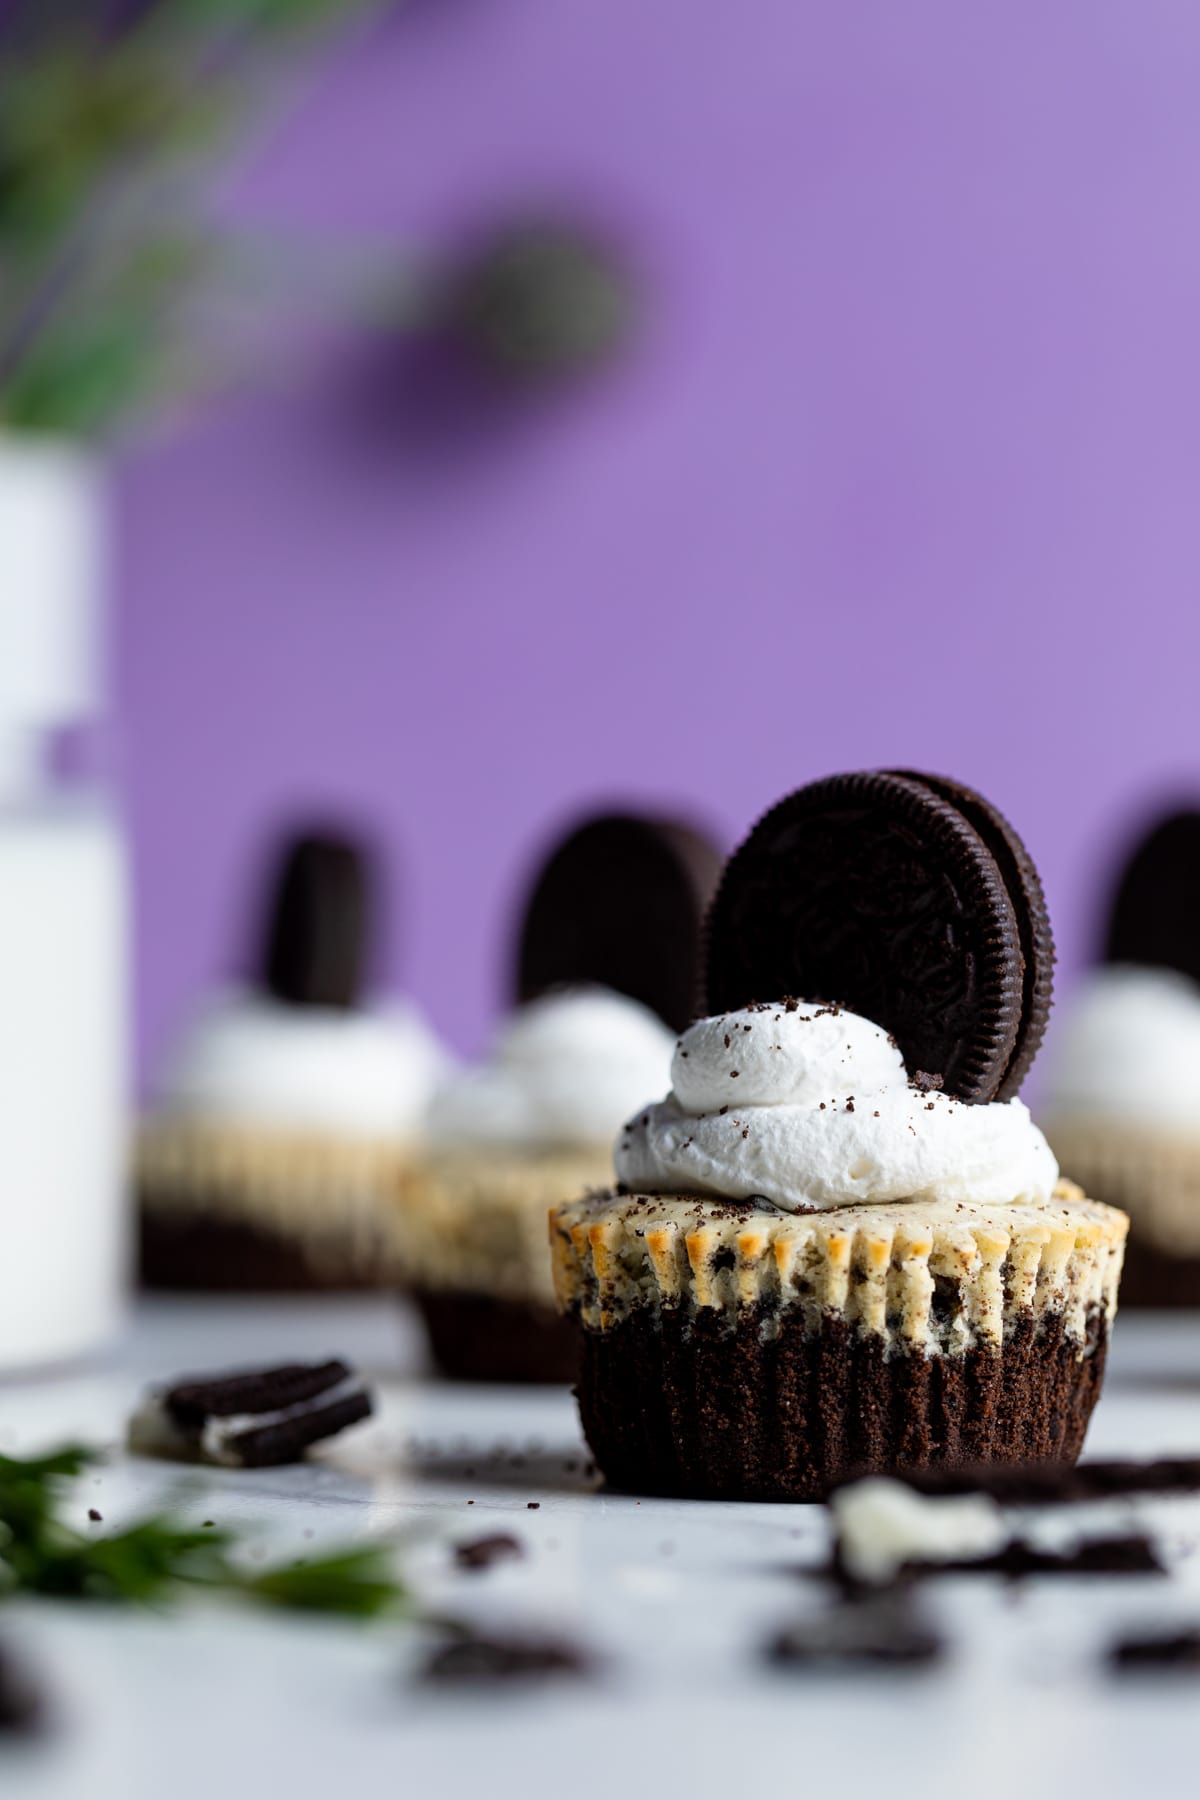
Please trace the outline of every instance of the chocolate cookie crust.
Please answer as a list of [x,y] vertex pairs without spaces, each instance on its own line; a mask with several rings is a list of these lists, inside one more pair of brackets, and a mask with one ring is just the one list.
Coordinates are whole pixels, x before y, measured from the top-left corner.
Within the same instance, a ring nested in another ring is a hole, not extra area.
[[1069,1466],[1077,1459],[1104,1376],[1109,1326],[1102,1309],[1092,1311],[1084,1347],[1065,1331],[1062,1315],[1019,1319],[1000,1350],[979,1347],[956,1356],[887,1356],[883,1341],[857,1332],[835,1315],[810,1334],[799,1315],[786,1316],[772,1336],[761,1308],[744,1310],[731,1330],[722,1314],[641,1308],[608,1332],[585,1332],[579,1403],[584,1430],[598,1465],[610,1485],[633,1492],[732,1500],[817,1501],[847,1481],[871,1474],[903,1475],[935,1467],[945,1471],[1011,1461]]
[[707,1011],[721,1013],[787,994],[844,1005],[892,1033],[914,1078],[930,1078],[962,1101],[993,1100],[1012,1065],[1022,1021],[1025,964],[1014,903],[996,858],[960,806],[920,780],[879,771],[830,777],[794,792],[764,816],[728,862],[710,912],[707,931]]

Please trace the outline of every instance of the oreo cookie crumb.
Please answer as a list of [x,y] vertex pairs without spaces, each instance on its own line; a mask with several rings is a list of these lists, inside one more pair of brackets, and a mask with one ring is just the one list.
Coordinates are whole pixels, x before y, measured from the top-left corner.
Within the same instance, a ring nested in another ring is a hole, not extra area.
[[442,1685],[485,1686],[587,1675],[593,1670],[593,1661],[580,1647],[561,1639],[476,1634],[468,1633],[451,1639],[431,1652],[418,1676],[425,1684]]
[[536,1510],[540,1509],[540,1502],[535,1501],[527,1502],[527,1510]]
[[26,1670],[5,1646],[0,1645],[0,1735],[11,1733],[15,1735],[35,1732],[44,1723],[44,1707],[41,1694]]
[[1088,1539],[1067,1551],[1050,1551],[1041,1549],[1020,1538],[1015,1538],[1001,1550],[987,1557],[914,1566],[917,1573],[990,1573],[1016,1579],[1032,1576],[1117,1575],[1166,1574],[1166,1569],[1153,1544],[1144,1534],[1133,1533]]
[[1113,1669],[1123,1673],[1176,1669],[1200,1672],[1200,1628],[1193,1627],[1169,1634],[1124,1637],[1113,1644],[1108,1654],[1108,1662]]
[[518,1538],[509,1533],[494,1533],[456,1545],[454,1553],[457,1566],[465,1570],[476,1571],[486,1569],[498,1562],[522,1558],[525,1554],[524,1547]]
[[90,1507],[87,1514],[89,1521],[95,1523],[102,1522],[103,1517],[99,1510]]
[[1070,1468],[1053,1465],[989,1465],[951,1472],[942,1470],[909,1471],[904,1475],[905,1484],[926,1495],[983,1493],[1007,1504],[1069,1504],[1137,1494],[1161,1495],[1200,1492],[1200,1457],[1175,1457],[1143,1460],[1119,1459],[1085,1461]]
[[766,1647],[766,1660],[777,1667],[827,1669],[891,1666],[929,1667],[944,1658],[945,1641],[929,1626],[905,1595],[893,1591],[881,1596],[845,1601],[812,1618],[805,1618],[776,1635]]

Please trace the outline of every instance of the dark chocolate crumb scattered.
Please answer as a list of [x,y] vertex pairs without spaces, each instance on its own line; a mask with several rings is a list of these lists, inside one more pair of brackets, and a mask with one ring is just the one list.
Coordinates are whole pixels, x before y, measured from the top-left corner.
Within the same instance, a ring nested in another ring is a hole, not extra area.
[[914,1071],[909,1085],[920,1091],[941,1090],[944,1084],[944,1076],[940,1073],[918,1069]]
[[1122,1459],[1084,1461],[1069,1469],[1056,1465],[988,1465],[951,1472],[940,1470],[907,1472],[905,1482],[920,1492],[928,1494],[987,1493],[999,1501],[1014,1504],[1047,1504],[1072,1503],[1131,1494],[1180,1494],[1200,1491],[1200,1456],[1144,1460]]
[[844,1601],[814,1618],[806,1618],[778,1634],[766,1647],[767,1660],[779,1667],[806,1668],[869,1666],[928,1666],[940,1660],[944,1653],[944,1641],[926,1624],[904,1593],[890,1592],[885,1595]]
[[540,1509],[540,1503],[536,1501],[531,1501],[527,1503],[527,1510],[536,1510]]
[[88,1513],[88,1518],[90,1522],[102,1522],[102,1514],[96,1508],[89,1508]]
[[23,1666],[17,1662],[11,1651],[0,1645],[0,1736],[10,1733],[17,1734],[36,1731],[43,1722],[44,1712],[41,1694]]
[[421,1671],[420,1680],[434,1684],[482,1684],[563,1676],[581,1676],[590,1672],[594,1664],[582,1649],[564,1640],[475,1635],[467,1634],[453,1638],[433,1651]]
[[1089,1539],[1066,1551],[1042,1550],[1021,1539],[1015,1539],[992,1557],[943,1566],[964,1572],[978,1570],[1013,1577],[1032,1575],[1128,1575],[1166,1573],[1165,1568],[1153,1544],[1143,1533]]
[[524,1548],[519,1539],[509,1533],[494,1533],[456,1545],[454,1550],[455,1562],[460,1569],[475,1571],[486,1569],[495,1563],[523,1557],[525,1553]]
[[1111,1666],[1122,1673],[1176,1669],[1200,1672],[1200,1628],[1191,1627],[1173,1633],[1123,1638],[1112,1645],[1108,1657]]

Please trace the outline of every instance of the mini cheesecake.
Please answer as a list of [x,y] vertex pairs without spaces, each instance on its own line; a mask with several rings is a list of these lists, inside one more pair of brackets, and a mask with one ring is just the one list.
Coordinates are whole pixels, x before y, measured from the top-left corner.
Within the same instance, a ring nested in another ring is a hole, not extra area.
[[556,1313],[544,1226],[549,1207],[612,1182],[612,1136],[646,1092],[665,1092],[675,1034],[693,1014],[704,910],[720,868],[720,855],[705,836],[680,821],[613,813],[586,818],[554,843],[536,870],[515,933],[512,990],[515,1006],[499,1027],[485,1058],[444,1085],[428,1116],[428,1148],[416,1180],[406,1182],[394,1215],[405,1283],[423,1312],[436,1365],[451,1378],[487,1381],[573,1381],[578,1369],[578,1325]]
[[853,1478],[975,1470],[993,1463],[1069,1467],[1077,1457],[1103,1380],[1128,1220],[1061,1179],[1053,1152],[1018,1095],[1050,1010],[1053,946],[1037,871],[1011,825],[974,791],[945,778],[883,771],[827,778],[789,796],[761,819],[726,867],[707,924],[706,1014],[677,1040],[668,1095],[631,1116],[614,1145],[615,1187],[553,1209],[549,1220],[558,1305],[582,1327],[581,1421],[599,1467],[615,1487],[702,1498],[816,1501]]
[[630,1491],[724,1499],[815,1500],[863,1474],[963,1469],[993,1462],[1071,1463],[1078,1456],[1103,1377],[1127,1226],[1125,1216],[1061,1182],[1047,1205],[895,1204],[840,1208],[795,1218],[767,1204],[692,1196],[599,1194],[556,1209],[551,1224],[558,1304],[582,1324],[584,1349],[579,1401],[585,1435],[608,1481]]
[[1127,1306],[1200,1306],[1200,810],[1187,806],[1154,820],[1129,849],[1113,882],[1099,963],[1078,981],[1050,1038],[1040,1121],[1060,1161],[1097,1196],[1128,1211],[1132,1224],[1122,1292]]
[[166,1288],[258,1291],[387,1287],[395,1280],[392,1224],[395,1201],[416,1165],[424,1115],[449,1062],[417,1009],[402,1002],[369,1003],[367,990],[377,878],[366,847],[325,831],[298,834],[284,845],[267,892],[261,944],[251,975],[199,1007],[173,1048],[139,1132],[136,1156],[142,1276],[147,1285]]

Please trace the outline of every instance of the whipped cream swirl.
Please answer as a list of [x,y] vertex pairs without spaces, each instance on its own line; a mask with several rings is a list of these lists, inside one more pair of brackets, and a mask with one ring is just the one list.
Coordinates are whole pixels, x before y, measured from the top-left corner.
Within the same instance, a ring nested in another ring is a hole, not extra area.
[[633,1192],[689,1192],[733,1199],[762,1198],[789,1213],[892,1201],[938,1200],[1007,1203],[1048,1201],[1059,1171],[1050,1148],[1021,1101],[972,1105],[912,1085],[895,1042],[875,1023],[840,1009],[788,1001],[700,1020],[678,1041],[671,1065],[672,1093],[634,1116],[618,1137],[614,1161],[618,1180]]
[[1095,970],[1085,978],[1074,997],[1063,1010],[1048,1046],[1048,1071],[1042,1111],[1048,1120],[1067,1116],[1104,1117],[1200,1135],[1200,989],[1190,978],[1176,971],[1117,964]]
[[599,987],[558,990],[518,1008],[503,1025],[485,1062],[450,1081],[438,1096],[429,1118],[430,1137],[447,1144],[500,1144],[533,1147],[608,1145],[631,1110],[647,1092],[662,1092],[668,1082],[674,1034],[652,1011],[627,996]]
[[332,1132],[366,1140],[406,1137],[418,1132],[435,1090],[451,1065],[448,1057],[419,1011],[400,1002],[368,1012],[291,1006],[253,992],[231,991],[215,996],[190,1026],[167,1065],[158,1095],[160,1108],[171,1115],[294,1131]]

